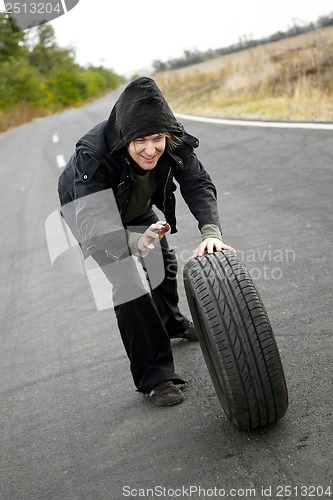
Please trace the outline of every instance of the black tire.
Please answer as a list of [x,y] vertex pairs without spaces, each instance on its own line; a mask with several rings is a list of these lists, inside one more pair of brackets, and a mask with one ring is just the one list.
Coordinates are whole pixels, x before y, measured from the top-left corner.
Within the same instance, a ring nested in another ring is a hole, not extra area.
[[253,282],[243,262],[237,258],[234,252],[226,251],[210,254],[188,261],[184,268],[184,286],[190,310],[206,363],[216,391],[227,417],[237,429],[248,430],[273,423],[285,415],[288,405],[288,393],[282,365],[278,349],[267,313]]

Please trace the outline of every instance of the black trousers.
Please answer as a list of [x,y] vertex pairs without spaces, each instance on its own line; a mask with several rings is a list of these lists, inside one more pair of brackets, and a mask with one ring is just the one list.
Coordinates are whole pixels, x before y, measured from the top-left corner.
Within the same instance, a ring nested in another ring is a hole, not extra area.
[[[123,260],[115,262],[109,257],[105,251],[100,250],[92,255],[112,285],[114,308],[122,340],[130,362],[130,368],[137,391],[148,393],[158,384],[167,380],[172,380],[176,383],[185,383],[174,371],[174,362],[171,347],[170,338],[184,331],[189,326],[189,320],[182,315],[178,306],[179,298],[177,288],[177,261],[174,251],[170,249],[165,235],[160,242],[161,247],[154,255],[154,250],[150,251],[145,259],[139,258],[143,269],[149,273],[147,277],[139,273],[133,257],[129,257]],[[159,219],[151,208],[145,215],[128,223],[127,227],[134,228],[140,226],[138,232],[142,232],[150,225]],[[164,277],[155,288],[149,272],[149,268],[158,269],[157,278],[162,264]]]

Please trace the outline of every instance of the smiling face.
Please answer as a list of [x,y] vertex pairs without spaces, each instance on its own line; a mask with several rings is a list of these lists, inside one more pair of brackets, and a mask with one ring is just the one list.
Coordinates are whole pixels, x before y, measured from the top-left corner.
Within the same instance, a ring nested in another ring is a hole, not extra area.
[[141,138],[136,139],[128,143],[127,147],[127,151],[136,166],[144,170],[151,170],[155,168],[159,159],[162,155],[165,149],[166,145],[166,135],[161,133]]

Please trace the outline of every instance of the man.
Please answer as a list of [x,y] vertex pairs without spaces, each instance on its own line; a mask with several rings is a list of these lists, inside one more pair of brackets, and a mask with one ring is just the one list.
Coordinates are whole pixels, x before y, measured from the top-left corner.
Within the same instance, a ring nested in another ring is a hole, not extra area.
[[[187,133],[176,119],[162,93],[153,79],[142,76],[128,84],[112,110],[109,119],[97,125],[78,141],[75,152],[59,179],[59,193],[62,214],[80,244],[84,257],[92,256],[112,283],[114,307],[123,343],[130,361],[131,374],[138,391],[150,395],[151,400],[158,406],[168,406],[180,403],[185,399],[178,385],[186,383],[175,373],[170,338],[197,340],[193,325],[179,310],[176,276],[177,264],[174,252],[169,248],[164,232],[170,229],[172,234],[176,232],[175,197],[176,181],[180,187],[181,194],[198,223],[202,240],[190,258],[225,249],[233,249],[222,242],[215,187],[194,151],[199,141]],[[138,256],[146,270],[155,247],[160,243],[162,249],[164,278],[154,286],[154,276],[148,275],[150,293],[145,288],[139,275],[133,256]],[[152,208],[153,204],[164,213],[165,221],[160,221]]]

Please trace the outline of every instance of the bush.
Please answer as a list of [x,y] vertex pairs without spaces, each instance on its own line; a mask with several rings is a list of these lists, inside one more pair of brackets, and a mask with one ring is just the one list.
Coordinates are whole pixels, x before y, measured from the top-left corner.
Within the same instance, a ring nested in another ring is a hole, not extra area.
[[80,89],[78,84],[79,76],[75,73],[59,72],[46,82],[46,91],[47,101],[50,107],[54,110],[59,110],[67,106],[74,105],[80,105],[81,101]]
[[107,81],[99,74],[93,71],[88,70],[83,72],[78,73],[78,79],[77,83],[80,93],[82,99],[87,99],[106,90],[108,87]]
[[35,68],[31,67],[26,60],[21,58],[19,59],[11,59],[0,64],[0,108],[5,109],[13,105],[18,101],[25,100],[34,104],[38,105],[42,97],[39,86],[40,81],[38,73]]

